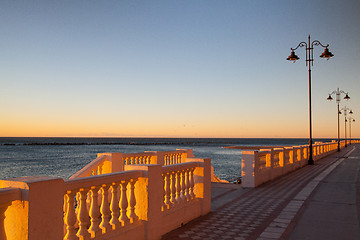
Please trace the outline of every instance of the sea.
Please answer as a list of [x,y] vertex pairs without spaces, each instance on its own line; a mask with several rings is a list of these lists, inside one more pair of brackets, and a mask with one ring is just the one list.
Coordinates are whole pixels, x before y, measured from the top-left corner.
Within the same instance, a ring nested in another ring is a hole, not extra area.
[[[240,179],[241,173],[241,149],[229,149],[223,147],[234,146],[292,146],[308,144],[308,139],[298,138],[70,138],[0,137],[0,179],[7,179],[25,176],[45,175],[67,179],[97,157],[97,153],[108,152],[137,153],[147,151],[172,151],[178,149],[193,149],[194,156],[198,158],[211,158],[211,162],[214,169],[214,173],[221,179],[231,182],[236,182]],[[314,141],[318,141],[327,142],[332,139],[314,139]]]

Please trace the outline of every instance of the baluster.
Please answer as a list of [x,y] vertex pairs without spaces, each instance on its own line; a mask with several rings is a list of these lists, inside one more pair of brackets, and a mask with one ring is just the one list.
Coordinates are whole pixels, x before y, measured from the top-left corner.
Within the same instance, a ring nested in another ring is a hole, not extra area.
[[163,212],[166,208],[166,203],[165,205],[166,197],[165,185],[166,179],[165,181],[166,175],[167,174],[162,174],[162,196],[163,200],[161,204],[162,206],[162,210]]
[[194,188],[194,184],[195,186],[194,181],[194,176],[193,176],[195,168],[191,168],[190,171],[190,195],[191,199],[195,199]]
[[189,171],[188,169],[184,172],[186,173],[185,178],[185,193],[186,201],[192,200],[191,199],[189,191],[190,186],[189,179]]
[[121,181],[121,185],[120,183],[121,189],[121,196],[119,204],[120,208],[120,212],[121,214],[119,218],[119,219],[122,224],[122,226],[124,226],[129,222],[129,218],[128,218],[126,213],[127,213],[128,202],[126,194],[128,181],[126,179],[125,181]]
[[170,176],[171,178],[171,202],[173,206],[175,206],[177,202],[176,201],[176,172],[171,172]]
[[105,233],[109,231],[110,229],[110,223],[109,225],[110,217],[110,208],[108,200],[108,192],[109,186],[103,185],[101,189],[102,189],[102,201],[100,211],[102,216],[102,220],[100,224],[100,228],[101,228],[103,233]]
[[87,189],[80,189],[79,193],[77,194],[80,194],[79,201],[80,199],[79,207],[78,211],[79,210],[77,218],[78,218],[79,224],[79,229],[77,233],[77,235],[79,238],[80,239],[88,239],[90,235],[87,229],[88,226],[89,216],[86,204],[87,196]]
[[186,202],[187,200],[185,195],[186,191],[185,193],[186,186],[185,181],[185,170],[182,170],[181,175],[181,196],[182,202]]
[[66,228],[66,234],[64,238],[64,240],[73,240],[77,239],[75,228],[76,221],[75,206],[75,192],[71,191],[67,191],[67,193],[64,198],[65,202],[65,214],[64,221]]
[[111,190],[111,200],[110,207],[111,215],[110,224],[112,227],[112,229],[116,229],[118,228],[120,223],[119,222],[118,218],[120,214],[119,213],[119,206],[117,198],[117,191],[118,193],[117,186],[118,186],[117,183],[112,183]]
[[151,156],[147,156],[146,159],[146,163],[144,164],[151,164]]
[[89,230],[90,233],[92,238],[99,236],[101,234],[101,230],[99,226],[100,220],[100,211],[98,201],[98,192],[100,187],[99,186],[95,186],[91,188],[91,203],[89,213],[91,220],[91,224]]
[[98,175],[101,175],[102,173],[102,165],[99,165],[98,168]]
[[130,206],[130,212],[129,217],[132,223],[138,220],[138,217],[135,212],[136,199],[135,196],[135,184],[137,180],[138,179],[131,179],[130,182],[130,198],[129,202]]
[[170,200],[170,177],[169,173],[166,173],[164,180],[165,180],[165,200],[166,208],[169,209],[171,203]]
[[96,174],[96,170],[92,170],[91,173],[90,177],[91,176],[95,176]]
[[181,173],[182,172],[178,171],[176,173],[176,200],[177,204],[180,204],[182,202],[181,197]]

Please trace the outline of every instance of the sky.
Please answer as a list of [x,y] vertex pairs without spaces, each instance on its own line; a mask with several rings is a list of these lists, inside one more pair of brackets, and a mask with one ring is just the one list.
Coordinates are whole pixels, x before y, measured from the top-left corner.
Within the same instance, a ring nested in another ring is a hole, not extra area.
[[[337,138],[337,103],[326,101],[327,95],[338,88],[349,93],[350,101],[341,100],[340,107],[352,108],[354,121],[351,126],[352,138],[360,138],[360,29],[360,0],[284,0],[280,1],[256,0],[228,0],[138,1],[134,0],[110,1],[51,0],[37,1],[1,0],[0,8],[0,137],[210,137],[233,138],[307,138],[309,134],[308,69],[305,64],[305,48],[301,47],[295,51],[300,58],[295,64],[286,60],[292,49],[311,36],[311,41],[316,40],[329,47],[334,56],[329,61],[319,58],[324,49],[320,46],[314,46],[314,64],[312,68],[312,109],[314,138]],[[340,122],[341,137],[344,137],[344,115]]]

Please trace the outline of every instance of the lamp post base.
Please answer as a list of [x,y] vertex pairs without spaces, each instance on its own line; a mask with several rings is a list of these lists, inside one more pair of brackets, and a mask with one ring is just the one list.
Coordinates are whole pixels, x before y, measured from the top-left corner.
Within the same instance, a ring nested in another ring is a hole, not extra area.
[[314,160],[313,159],[309,159],[308,161],[308,165],[314,165]]

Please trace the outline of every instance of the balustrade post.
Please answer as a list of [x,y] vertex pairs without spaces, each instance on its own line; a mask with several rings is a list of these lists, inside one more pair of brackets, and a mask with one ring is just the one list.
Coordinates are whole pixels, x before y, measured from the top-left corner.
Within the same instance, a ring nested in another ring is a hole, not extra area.
[[211,159],[209,158],[202,159],[198,158],[188,158],[184,161],[187,162],[198,162],[199,166],[195,168],[193,175],[194,177],[194,193],[196,197],[196,198],[201,200],[201,215],[204,215],[210,212],[211,206]]
[[7,238],[10,239],[48,239],[61,240],[64,236],[64,215],[63,211],[64,201],[64,180],[60,178],[41,176],[32,176],[28,177],[23,177],[10,180],[1,180],[1,187],[4,188],[9,187],[21,189],[21,196],[19,200],[14,202],[11,207],[11,215],[16,217],[18,221],[10,223],[13,230]]
[[156,154],[155,157],[156,160],[151,163],[153,164],[165,165],[165,159],[164,161],[165,153],[166,152],[160,151],[153,151],[151,152]]
[[245,187],[255,187],[257,186],[256,182],[257,174],[257,167],[256,158],[258,158],[258,151],[242,151],[241,168],[241,172],[242,186]]
[[96,156],[98,157],[104,155],[108,156],[109,160],[111,164],[110,164],[111,166],[110,167],[111,169],[105,172],[113,173],[117,172],[124,171],[124,166],[123,153],[100,153]]
[[[162,165],[156,164],[151,165],[132,165],[125,166],[125,171],[134,170],[143,170],[146,177],[142,178],[139,178],[135,186],[135,194],[136,198],[140,196],[142,200],[142,204],[136,204],[136,209],[135,211],[140,220],[144,220],[147,221],[147,235],[146,239],[160,239],[163,234],[162,228],[163,229],[162,207],[165,205],[164,200],[164,194],[165,188],[164,179],[166,174],[163,175],[162,170]],[[131,207],[131,201],[130,204]]]

